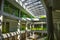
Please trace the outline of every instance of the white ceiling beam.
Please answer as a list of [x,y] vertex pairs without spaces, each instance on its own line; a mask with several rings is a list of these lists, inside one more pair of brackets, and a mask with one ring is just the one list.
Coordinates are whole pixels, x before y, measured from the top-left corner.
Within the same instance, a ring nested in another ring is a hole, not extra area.
[[40,0],[39,2],[33,3],[28,6],[25,7],[29,7],[28,8],[33,6],[36,5],[41,4]]
[[40,10],[44,9],[44,7],[38,8],[39,7],[35,8],[35,7],[28,10],[39,10],[42,9]]
[[40,6],[36,6],[28,9],[30,10],[40,8],[38,9],[43,9],[45,7],[38,5]]

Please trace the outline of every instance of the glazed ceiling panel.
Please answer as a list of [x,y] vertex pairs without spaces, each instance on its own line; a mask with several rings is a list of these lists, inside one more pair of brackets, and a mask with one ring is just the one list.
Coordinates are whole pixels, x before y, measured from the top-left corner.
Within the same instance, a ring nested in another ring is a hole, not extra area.
[[26,9],[31,12],[31,15],[32,13],[35,17],[38,16],[39,17],[41,15],[45,15],[46,14],[45,9],[41,1],[42,0],[20,0]]

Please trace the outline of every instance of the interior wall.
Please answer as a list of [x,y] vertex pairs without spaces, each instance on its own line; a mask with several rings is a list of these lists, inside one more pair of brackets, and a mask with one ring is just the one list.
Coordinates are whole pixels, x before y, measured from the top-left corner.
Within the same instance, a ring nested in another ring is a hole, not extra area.
[[54,11],[53,13],[53,17],[54,29],[54,36],[55,40],[60,40],[60,12],[58,12]]
[[58,12],[54,11],[53,14],[53,21],[56,22],[60,22],[60,12]]

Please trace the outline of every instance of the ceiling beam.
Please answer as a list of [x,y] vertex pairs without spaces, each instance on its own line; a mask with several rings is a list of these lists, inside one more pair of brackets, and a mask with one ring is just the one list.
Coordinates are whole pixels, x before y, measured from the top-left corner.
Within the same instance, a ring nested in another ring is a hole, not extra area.
[[39,9],[40,10],[45,8],[42,6],[41,7],[39,6],[40,7],[35,7],[28,10],[32,10]]
[[43,10],[45,8],[37,8],[33,9],[29,9],[30,11],[33,10]]
[[27,8],[31,8],[35,6],[39,6],[37,5],[43,6],[41,3],[37,2],[28,6],[27,7]]

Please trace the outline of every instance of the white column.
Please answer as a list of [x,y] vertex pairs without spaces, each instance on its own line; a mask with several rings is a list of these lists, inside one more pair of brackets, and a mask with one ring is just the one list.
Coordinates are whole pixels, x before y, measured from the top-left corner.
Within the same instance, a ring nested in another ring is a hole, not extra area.
[[[30,25],[30,29],[31,31],[31,23]],[[30,36],[32,35],[30,31]]]
[[[34,37],[34,31],[33,33],[33,39]],[[33,23],[33,27],[34,29],[34,25]]]
[[34,29],[34,25],[33,23],[33,27]]
[[31,29],[31,23],[30,25],[30,31]]
[[18,36],[18,40],[20,40],[20,21],[19,19],[18,25],[18,29],[17,30],[19,34]]
[[4,16],[0,15],[0,40],[2,40],[2,27],[3,17]]
[[26,32],[28,29],[28,22],[26,22]]
[[33,39],[34,37],[34,31],[33,33]]
[[43,24],[41,24],[41,28],[43,28]]
[[[41,28],[43,28],[43,24],[41,24]],[[41,36],[43,36],[43,32],[42,30]]]
[[26,40],[27,40],[27,34],[28,26],[28,22],[26,22]]
[[[26,26],[26,32],[28,30],[28,27]],[[27,24],[26,24],[27,25]]]

